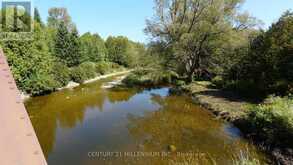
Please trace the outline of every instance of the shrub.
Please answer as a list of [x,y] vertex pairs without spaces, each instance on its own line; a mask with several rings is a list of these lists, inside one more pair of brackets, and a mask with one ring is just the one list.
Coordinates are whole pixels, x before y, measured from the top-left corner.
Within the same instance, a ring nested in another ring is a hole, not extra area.
[[116,63],[110,63],[112,69],[117,70],[119,70],[123,69],[123,66],[120,65]]
[[24,89],[26,93],[33,94],[31,95],[36,96],[44,94],[49,93],[55,90],[57,86],[57,82],[55,81],[54,80],[49,74],[39,73],[40,74],[36,74],[30,77],[30,79],[26,80],[24,83],[25,89]]
[[259,100],[265,98],[266,96],[266,94],[265,89],[264,89],[256,84],[251,80],[233,80],[231,81],[226,81],[223,88],[230,90],[232,90],[243,96],[247,97],[251,97],[251,98]]
[[212,83],[217,87],[219,88],[223,88],[225,84],[224,85],[224,81],[222,77],[221,76],[217,76],[212,79]]
[[93,78],[97,76],[96,67],[95,63],[90,62],[87,62],[80,64],[79,68],[80,67],[84,70],[86,71],[86,78],[88,79]]
[[185,85],[185,81],[181,80],[176,80],[175,83],[176,86],[180,87]]
[[253,132],[257,133],[259,138],[269,144],[272,145],[291,147],[293,147],[293,140],[292,142],[293,134],[293,100],[287,97],[283,98],[277,97],[271,97],[266,100],[265,104],[254,106],[249,107],[249,113],[247,117],[247,121],[249,122],[250,128],[254,130]]
[[73,67],[75,68],[71,68],[71,79],[75,82],[79,83],[83,83],[87,78],[86,77],[86,71],[85,71],[80,67]]
[[87,63],[83,63],[77,67],[72,68],[71,71],[71,76],[72,80],[78,83],[82,83],[86,80],[91,79],[89,78],[93,78],[97,75],[95,71],[96,67],[95,69],[95,64],[90,62],[85,62]]
[[58,62],[54,64],[52,73],[55,81],[57,82],[57,86],[60,87],[66,86],[69,82],[71,77],[70,76],[70,71],[68,67],[62,63]]
[[126,85],[131,86],[137,85],[138,86],[152,86],[157,85],[168,84],[172,83],[172,81],[177,75],[170,71],[164,71],[152,69],[138,69],[124,79],[124,81],[123,81]]
[[107,62],[100,62],[98,63],[97,63],[95,67],[95,71],[100,74],[103,75],[110,72],[112,68],[111,69],[111,64]]
[[127,85],[127,86],[132,87],[136,85],[143,85],[143,80],[142,82],[141,77],[134,73],[129,74],[125,79],[124,78],[122,82]]

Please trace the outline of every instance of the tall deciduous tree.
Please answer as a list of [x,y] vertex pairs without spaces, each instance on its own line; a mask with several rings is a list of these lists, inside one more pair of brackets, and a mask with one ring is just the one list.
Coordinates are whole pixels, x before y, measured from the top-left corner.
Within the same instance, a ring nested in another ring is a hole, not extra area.
[[[156,8],[155,18],[151,20],[147,20],[147,26],[145,30],[148,34],[150,34],[154,41],[161,43],[161,45],[165,45],[165,49],[169,51],[168,57],[173,60],[184,69],[190,81],[192,81],[194,74],[199,72],[207,67],[210,63],[210,58],[216,48],[220,46],[223,42],[220,42],[224,36],[228,34],[236,22],[234,21],[237,13],[236,9],[241,4],[241,0],[155,0]],[[246,27],[241,25],[239,23],[239,28]]]
[[94,62],[103,61],[106,59],[107,53],[107,49],[103,40],[98,34],[93,34],[93,35],[89,33],[86,33],[82,35],[80,39],[81,43],[81,51],[82,61],[92,61]]
[[68,29],[69,30],[71,30],[74,26],[72,22],[71,18],[66,8],[50,8],[48,12],[49,16],[48,17],[48,27],[51,28],[56,29],[58,28],[60,23],[63,22],[64,24]]
[[128,62],[127,60],[129,56],[128,51],[127,53],[129,46],[129,40],[125,37],[120,36],[116,37],[111,37],[110,35],[106,41],[106,43],[105,43],[108,50],[108,59],[112,62],[114,62],[121,65],[128,66]]

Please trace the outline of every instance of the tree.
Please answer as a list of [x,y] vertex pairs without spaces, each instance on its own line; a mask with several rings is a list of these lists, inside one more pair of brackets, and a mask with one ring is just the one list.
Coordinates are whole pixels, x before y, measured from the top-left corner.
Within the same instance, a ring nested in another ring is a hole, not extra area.
[[292,42],[293,34],[293,13],[288,11],[280,18],[278,22],[274,23],[266,32],[262,31],[257,37],[253,39],[249,45],[247,55],[243,57],[240,61],[233,66],[230,71],[229,78],[233,80],[249,82],[250,81],[256,86],[259,91],[265,94],[277,91],[281,93],[287,92],[288,86],[293,79],[292,75],[293,71],[293,56],[292,58],[293,50],[293,46]]
[[60,26],[59,25],[61,22],[64,23],[65,27],[69,29],[67,30],[71,31],[72,28],[73,30],[74,24],[72,22],[71,18],[66,8],[50,8],[48,14],[49,14],[48,19],[48,27],[51,28],[56,29]]
[[225,42],[221,42],[223,37],[228,34],[234,25],[237,11],[237,7],[241,4],[241,0],[166,0],[156,0],[156,9],[155,18],[151,20],[147,20],[147,26],[145,32],[151,36],[155,42],[165,45],[165,49],[169,52],[167,56],[171,61],[175,61],[180,66],[172,68],[182,68],[187,75],[190,82],[196,73],[200,74],[201,70],[205,70],[210,64],[211,55],[215,52],[215,48],[219,47]]
[[146,62],[144,57],[146,56],[146,49],[144,45],[144,44],[136,42],[130,41],[129,42],[129,46],[127,50],[127,62],[129,67],[140,67]]
[[48,50],[48,47],[45,41],[46,35],[41,31],[43,30],[39,23],[34,23],[33,41],[29,42],[25,41],[3,41],[1,45],[6,55],[15,79],[18,86],[21,90],[30,94],[37,95],[52,91],[55,89],[55,82],[51,74],[52,70],[53,60],[51,55]]
[[70,38],[69,44],[70,46],[68,51],[67,61],[68,59],[67,64],[70,68],[70,66],[75,66],[80,64],[81,62],[81,46],[79,38],[79,36],[78,32],[76,28],[73,28],[72,32],[69,35],[69,40]]
[[36,7],[34,10],[34,21],[40,24],[42,28],[43,26],[44,28],[44,25],[41,19],[41,17],[38,9]]
[[115,37],[111,37],[110,35],[106,41],[106,43],[105,43],[108,50],[108,59],[112,62],[114,62],[121,65],[128,66],[128,61],[127,61],[129,56],[128,51],[127,53],[129,46],[129,42],[128,38],[121,36]]
[[75,66],[79,64],[80,64],[81,59],[80,50],[80,44],[77,30],[75,29],[70,33],[67,28],[66,29],[65,23],[61,22],[59,25],[56,36],[54,42],[54,53],[57,58],[69,67]]
[[84,33],[86,34],[82,35],[80,39],[81,43],[81,50],[82,62],[88,61],[97,62],[106,60],[107,53],[107,49],[103,40],[98,34],[93,34],[93,35],[89,33]]

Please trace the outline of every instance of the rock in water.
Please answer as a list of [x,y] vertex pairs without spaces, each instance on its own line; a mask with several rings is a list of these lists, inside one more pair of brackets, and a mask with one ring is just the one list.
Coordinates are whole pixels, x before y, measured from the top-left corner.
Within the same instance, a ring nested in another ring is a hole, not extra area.
[[175,152],[177,149],[175,145],[168,145],[168,150],[172,152]]

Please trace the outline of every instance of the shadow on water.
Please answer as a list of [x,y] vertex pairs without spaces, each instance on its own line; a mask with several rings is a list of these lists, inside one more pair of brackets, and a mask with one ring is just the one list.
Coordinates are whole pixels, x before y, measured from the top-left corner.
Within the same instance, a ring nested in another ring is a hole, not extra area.
[[[196,162],[202,164],[211,164],[216,161],[219,164],[231,164],[233,155],[237,155],[241,151],[248,150],[251,155],[258,159],[264,159],[264,156],[258,152],[255,148],[240,137],[238,129],[214,119],[210,113],[193,104],[188,97],[169,95],[169,88],[147,89],[149,90],[135,89],[103,89],[102,85],[116,78],[110,78],[93,83],[84,85],[71,90],[69,89],[57,92],[50,95],[33,98],[26,102],[26,106],[49,165],[62,165],[66,164],[77,165],[108,164],[168,164],[171,162]],[[88,157],[89,152],[107,152],[121,152],[119,157],[112,156]],[[142,152],[149,155],[133,155],[129,152]],[[171,145],[177,151],[173,153],[168,153]],[[167,153],[167,155],[161,156],[150,154],[153,153]]]

